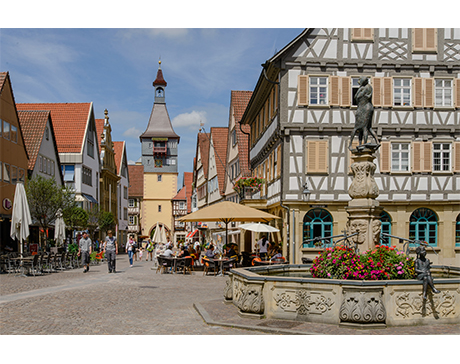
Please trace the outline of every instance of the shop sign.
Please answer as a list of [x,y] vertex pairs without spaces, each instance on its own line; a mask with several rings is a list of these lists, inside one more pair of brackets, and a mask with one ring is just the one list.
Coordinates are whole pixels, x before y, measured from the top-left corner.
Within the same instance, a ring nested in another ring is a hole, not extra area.
[[12,207],[13,206],[12,201],[8,198],[4,198],[2,204],[4,209],[6,210],[10,210]]

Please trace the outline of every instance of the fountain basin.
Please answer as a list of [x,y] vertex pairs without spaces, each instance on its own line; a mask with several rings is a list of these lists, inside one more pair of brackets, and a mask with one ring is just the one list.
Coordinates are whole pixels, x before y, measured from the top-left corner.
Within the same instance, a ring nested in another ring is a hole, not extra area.
[[291,320],[334,324],[360,328],[374,328],[390,326],[404,326],[460,323],[460,267],[432,266],[431,270],[435,286],[442,293],[432,294],[430,289],[427,300],[423,300],[421,280],[390,280],[368,281],[324,279],[309,277],[308,274],[310,265],[299,265],[279,265],[232,269],[224,293],[224,299],[238,307],[240,314],[248,317]]

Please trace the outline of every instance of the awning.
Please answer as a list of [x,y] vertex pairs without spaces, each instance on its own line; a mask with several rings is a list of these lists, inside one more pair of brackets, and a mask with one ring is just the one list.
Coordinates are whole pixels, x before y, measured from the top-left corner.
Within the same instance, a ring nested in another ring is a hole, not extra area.
[[96,199],[95,199],[90,195],[82,193],[82,196],[88,200],[90,202],[98,204],[96,203],[98,203]]
[[198,229],[195,229],[194,231],[187,234],[186,238],[189,238],[194,236],[198,231]]

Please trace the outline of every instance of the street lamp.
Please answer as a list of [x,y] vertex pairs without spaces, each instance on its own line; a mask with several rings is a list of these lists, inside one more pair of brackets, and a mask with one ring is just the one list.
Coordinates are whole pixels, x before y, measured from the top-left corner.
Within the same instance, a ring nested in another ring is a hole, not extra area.
[[303,197],[304,201],[308,201],[311,193],[309,189],[308,188],[308,184],[306,181],[303,187],[304,188],[302,194],[303,192]]

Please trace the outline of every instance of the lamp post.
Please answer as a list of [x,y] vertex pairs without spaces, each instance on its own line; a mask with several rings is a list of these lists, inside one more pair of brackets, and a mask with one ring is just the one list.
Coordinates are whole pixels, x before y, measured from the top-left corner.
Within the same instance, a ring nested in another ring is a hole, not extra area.
[[303,187],[303,191],[302,192],[304,201],[308,201],[310,196],[311,192],[308,188],[308,184],[309,183],[305,182]]

